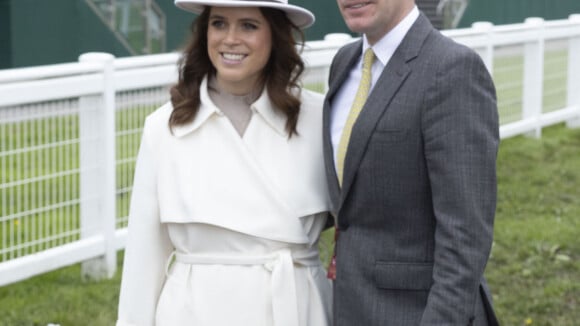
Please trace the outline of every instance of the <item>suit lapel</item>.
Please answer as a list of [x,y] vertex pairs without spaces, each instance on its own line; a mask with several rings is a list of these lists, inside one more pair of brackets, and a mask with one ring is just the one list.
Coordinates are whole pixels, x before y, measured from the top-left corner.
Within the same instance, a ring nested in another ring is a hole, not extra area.
[[366,150],[368,143],[377,123],[389,105],[412,70],[412,68],[409,63],[418,56],[423,43],[428,35],[434,29],[427,19],[422,13],[409,31],[395,52],[382,73],[367,100],[357,120],[354,125],[347,151],[343,176],[343,185],[339,203],[338,211],[347,197],[348,193],[357,173],[359,165]]
[[340,88],[345,80],[348,76],[352,68],[356,63],[360,56],[362,52],[362,38],[357,41],[346,45],[344,49],[344,53],[337,54],[337,61],[334,63],[332,75],[331,74],[330,79],[329,89],[327,93],[327,99],[332,98]]
[[329,82],[329,89],[325,98],[323,114],[323,139],[326,173],[329,186],[329,190],[332,206],[331,211],[336,215],[340,197],[340,189],[335,168],[334,153],[331,140],[330,129],[330,113],[331,109],[330,102],[342,84],[349,74],[352,67],[356,62],[361,53],[362,43],[362,39],[352,44],[347,45],[344,49],[344,53],[337,54],[336,61],[333,66]]

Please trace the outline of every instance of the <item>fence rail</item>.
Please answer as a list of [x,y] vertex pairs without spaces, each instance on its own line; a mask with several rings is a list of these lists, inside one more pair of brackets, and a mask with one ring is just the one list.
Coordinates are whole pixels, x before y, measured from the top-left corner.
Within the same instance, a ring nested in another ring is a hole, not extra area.
[[[168,100],[168,88],[177,80],[177,53],[116,59],[109,54],[89,53],[81,56],[79,62],[38,67],[0,71],[0,286],[72,264],[83,262],[82,276],[97,278],[113,276],[116,266],[116,253],[125,246],[127,220],[134,165],[144,119],[148,114]],[[567,20],[547,21],[531,17],[521,24],[494,26],[486,22],[476,23],[470,28],[444,31],[447,36],[474,49],[482,57],[496,84],[500,117],[500,136],[504,138],[524,134],[540,138],[543,127],[564,122],[571,127],[580,127],[580,15],[572,15]],[[306,65],[304,85],[325,93],[329,64],[339,47],[354,40],[345,34],[329,34],[324,40],[307,42],[303,54]]]

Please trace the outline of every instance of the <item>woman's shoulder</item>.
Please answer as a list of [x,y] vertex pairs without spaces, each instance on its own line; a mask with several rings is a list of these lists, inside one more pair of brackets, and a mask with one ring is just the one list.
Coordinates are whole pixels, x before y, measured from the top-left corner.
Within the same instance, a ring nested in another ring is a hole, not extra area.
[[168,121],[172,111],[173,111],[173,107],[171,103],[172,102],[166,102],[166,103],[156,109],[147,116],[146,119],[148,123],[158,123],[163,121],[166,122]]
[[167,125],[173,109],[171,102],[167,102],[149,114],[146,118],[145,123],[146,127],[158,126],[163,125]]
[[145,122],[143,127],[146,134],[152,134],[156,136],[160,136],[164,134],[170,134],[169,123],[169,119],[173,110],[172,102],[167,102],[152,112],[146,117]]
[[301,106],[298,124],[299,134],[305,132],[305,130],[315,131],[320,127],[322,127],[322,121],[323,109],[324,95],[320,93],[311,90],[303,89],[300,96],[301,100]]

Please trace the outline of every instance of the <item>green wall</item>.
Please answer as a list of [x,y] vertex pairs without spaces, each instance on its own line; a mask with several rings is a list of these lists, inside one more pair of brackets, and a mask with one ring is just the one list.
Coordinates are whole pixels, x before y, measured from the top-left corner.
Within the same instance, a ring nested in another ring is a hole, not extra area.
[[[118,57],[131,55],[82,0],[0,0],[0,69],[77,61],[80,54],[92,51],[108,52]],[[489,21],[495,24],[522,23],[528,17],[542,17],[547,20],[567,18],[571,13],[580,13],[580,0],[471,0],[459,27],[469,27],[475,21]],[[349,33],[337,7],[335,0],[328,1],[314,0],[289,0],[292,4],[304,7],[312,11],[316,17],[316,24],[305,31],[306,40],[319,40],[329,33],[341,32]],[[158,5],[166,14],[166,48],[168,52],[180,49],[189,35],[189,26],[195,15],[176,8],[171,0],[155,0]]]
[[195,15],[175,7],[173,0],[154,0],[166,15],[166,50],[169,52],[180,49],[184,45],[188,38],[189,34],[189,29],[191,22],[195,16]]
[[[131,55],[101,21],[82,0],[0,0],[0,69],[70,62],[75,62],[82,53],[94,51],[107,52],[119,57]],[[316,15],[316,24],[305,31],[306,40],[321,40],[327,33],[340,32],[348,32],[334,0],[330,1],[310,0],[290,0],[290,3],[307,8]],[[195,16],[175,7],[172,0],[155,0],[158,5],[166,14],[166,48],[168,52],[180,49],[189,36],[189,25]]]
[[79,21],[74,21],[75,27],[79,29],[79,38],[77,50],[72,53],[68,61],[77,61],[79,56],[80,55],[87,52],[105,52],[110,53],[117,57],[125,57],[131,55],[130,51],[125,48],[117,39],[115,36],[102,21],[99,17],[94,14],[86,5],[84,1],[72,0],[77,6],[77,10]]
[[78,48],[79,38],[79,31],[76,25],[78,18],[73,1],[65,0],[42,1],[38,0],[21,0],[12,2],[11,18],[12,54],[12,67],[25,66],[29,63],[42,64],[77,60],[71,57],[74,50]]
[[303,7],[313,12],[316,18],[316,23],[305,31],[306,39],[309,40],[321,40],[326,34],[339,32],[346,33],[350,33],[343,20],[337,5],[336,0],[288,0],[291,4]]
[[11,25],[10,13],[11,7],[9,2],[5,0],[0,0],[0,70],[3,67],[9,67],[8,63],[11,62],[11,48],[10,46],[11,42],[10,23]]
[[83,1],[75,0],[0,0],[0,40],[2,45],[0,52],[0,69],[49,64],[77,61],[80,54],[92,51],[101,51],[108,52],[120,57],[130,55],[128,51],[120,44],[97,16],[93,14]]
[[467,9],[460,23],[459,27],[469,27],[473,22],[482,21],[488,21],[498,25],[503,24],[520,23],[529,17],[541,17],[547,20],[561,19],[568,18],[569,14],[580,13],[580,0],[471,0]]

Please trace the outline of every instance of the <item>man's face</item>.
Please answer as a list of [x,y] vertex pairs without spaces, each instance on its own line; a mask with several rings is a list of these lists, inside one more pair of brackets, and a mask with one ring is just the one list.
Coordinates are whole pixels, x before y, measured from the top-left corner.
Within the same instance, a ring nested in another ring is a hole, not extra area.
[[412,9],[415,3],[414,0],[337,0],[340,11],[349,29],[354,32],[366,34],[367,38],[372,45],[378,41],[402,20]]

